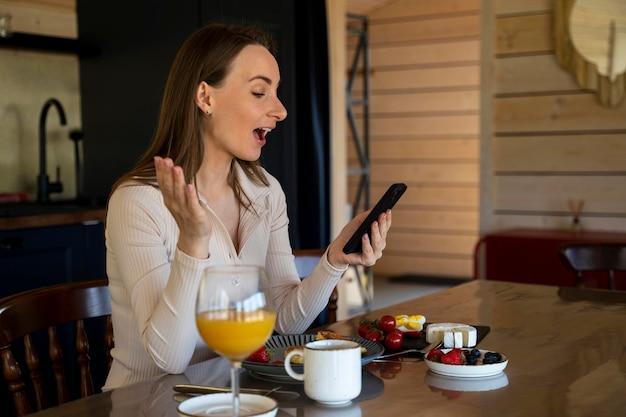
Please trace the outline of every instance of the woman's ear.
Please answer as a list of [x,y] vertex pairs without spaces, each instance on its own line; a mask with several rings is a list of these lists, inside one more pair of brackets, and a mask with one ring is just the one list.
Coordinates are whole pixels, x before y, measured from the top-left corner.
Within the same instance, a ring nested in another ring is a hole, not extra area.
[[199,85],[197,89],[195,101],[196,101],[196,104],[200,110],[208,115],[212,114],[211,101],[211,93],[210,95],[211,88],[206,82],[202,81]]

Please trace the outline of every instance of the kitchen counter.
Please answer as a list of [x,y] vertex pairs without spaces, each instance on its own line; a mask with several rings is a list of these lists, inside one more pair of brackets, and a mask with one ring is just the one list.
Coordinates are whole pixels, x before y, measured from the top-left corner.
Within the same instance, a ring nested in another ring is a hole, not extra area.
[[91,279],[100,279],[106,276],[105,265],[105,256],[106,252],[104,234],[105,207],[96,205],[60,203],[45,204],[30,203],[22,204],[0,204],[0,268],[2,272],[0,282],[0,298],[32,289],[61,283]]
[[52,226],[87,223],[88,222],[104,222],[106,211],[105,207],[96,207],[68,208],[67,211],[58,206],[54,212],[42,212],[37,214],[6,216],[0,216],[0,231],[24,229]]

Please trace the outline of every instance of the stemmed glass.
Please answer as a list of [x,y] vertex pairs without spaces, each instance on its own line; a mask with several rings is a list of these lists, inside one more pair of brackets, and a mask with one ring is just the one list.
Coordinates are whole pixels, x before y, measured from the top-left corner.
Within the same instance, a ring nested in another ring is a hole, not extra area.
[[207,410],[206,415],[237,416],[244,412],[248,413],[256,410],[247,410],[248,406],[240,403],[239,392],[239,375],[242,361],[263,345],[271,335],[274,327],[276,315],[273,305],[265,269],[259,266],[243,265],[225,265],[208,268],[202,279],[198,291],[196,306],[196,323],[200,334],[209,348],[229,360],[231,365],[232,409]]

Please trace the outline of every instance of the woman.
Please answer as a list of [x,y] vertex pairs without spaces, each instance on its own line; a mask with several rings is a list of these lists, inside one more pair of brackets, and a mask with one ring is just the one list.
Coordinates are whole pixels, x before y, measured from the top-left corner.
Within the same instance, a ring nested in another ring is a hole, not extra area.
[[164,373],[181,373],[192,363],[214,356],[199,337],[194,321],[194,305],[197,287],[204,270],[211,265],[235,263],[264,265],[271,280],[274,300],[277,307],[276,331],[283,333],[302,333],[325,306],[331,292],[349,264],[373,265],[382,255],[392,218],[389,211],[373,223],[371,241],[364,234],[362,253],[346,255],[341,249],[364,218],[365,212],[349,223],[332,243],[310,277],[301,282],[296,271],[289,240],[286,200],[280,184],[257,163],[266,137],[288,114],[276,94],[280,77],[271,36],[257,28],[210,25],[191,35],[178,52],[167,80],[157,128],[151,145],[135,167],[115,183],[109,200],[106,225],[107,271],[110,287],[115,340],[112,366],[104,389],[110,389]]

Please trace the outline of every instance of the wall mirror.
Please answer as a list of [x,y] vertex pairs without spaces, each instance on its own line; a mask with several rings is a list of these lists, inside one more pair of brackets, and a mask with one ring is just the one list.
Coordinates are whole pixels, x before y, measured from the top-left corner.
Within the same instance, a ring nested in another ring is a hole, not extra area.
[[554,0],[553,15],[553,39],[555,51],[558,60],[563,67],[574,74],[580,87],[595,91],[601,104],[608,107],[619,107],[626,97],[626,0]]

